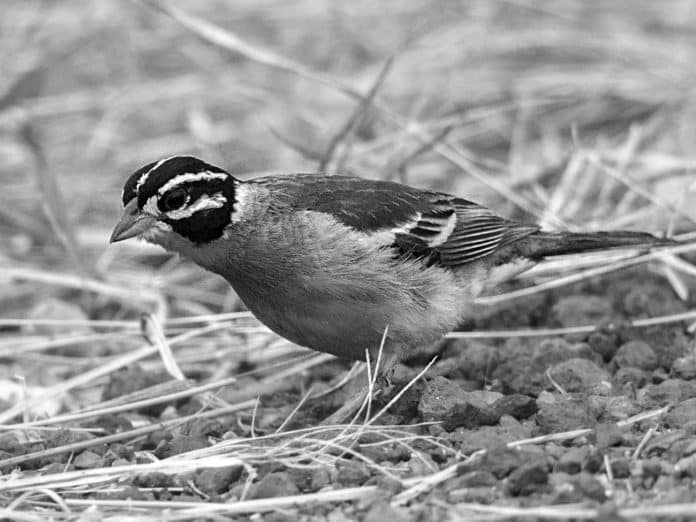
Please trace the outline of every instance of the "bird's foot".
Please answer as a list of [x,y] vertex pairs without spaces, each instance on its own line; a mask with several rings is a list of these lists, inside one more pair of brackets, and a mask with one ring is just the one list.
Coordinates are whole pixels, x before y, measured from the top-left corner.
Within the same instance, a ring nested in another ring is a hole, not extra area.
[[375,380],[373,386],[365,386],[355,393],[350,394],[347,401],[341,405],[341,407],[323,421],[321,425],[327,425],[342,424],[348,422],[355,422],[364,411],[367,417],[371,413],[371,404],[375,399],[391,395],[394,386],[389,375],[384,375],[380,374]]

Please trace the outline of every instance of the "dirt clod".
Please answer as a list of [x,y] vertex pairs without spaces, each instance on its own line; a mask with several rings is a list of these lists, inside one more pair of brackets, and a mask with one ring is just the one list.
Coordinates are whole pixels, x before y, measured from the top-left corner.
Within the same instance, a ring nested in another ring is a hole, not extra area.
[[685,356],[689,350],[689,340],[680,328],[672,328],[656,326],[654,327],[637,329],[630,332],[631,340],[640,340],[646,342],[652,349],[657,356],[658,361],[658,365],[669,369],[677,358]]
[[586,428],[594,426],[596,419],[594,412],[591,410],[584,396],[580,395],[551,395],[551,400],[538,400],[537,403],[539,410],[536,415],[536,423],[539,427],[542,433],[547,433],[568,431],[580,428]]
[[[106,401],[117,398],[120,398],[129,394],[169,380],[169,375],[164,372],[157,372],[145,371],[138,365],[133,365],[111,374],[110,379],[104,387],[102,391],[102,400]],[[146,415],[158,416],[168,406],[165,404],[157,404],[145,407],[139,410]]]
[[532,462],[537,459],[539,455],[534,451],[513,449],[506,446],[498,446],[488,450],[478,459],[471,463],[466,463],[460,466],[459,470],[463,473],[467,473],[471,471],[485,471],[490,473],[498,479],[502,479],[525,463]]
[[672,369],[675,376],[686,380],[696,379],[696,355],[687,355],[689,356],[677,358],[672,365]]
[[561,326],[575,326],[592,324],[596,324],[612,316],[613,312],[611,304],[606,298],[597,296],[587,295],[573,295],[561,297],[552,308],[553,315]]
[[478,487],[490,487],[498,485],[498,481],[494,475],[488,470],[481,469],[467,472],[447,482],[448,489],[454,489]]
[[623,479],[627,478],[631,475],[631,471],[630,467],[631,463],[630,459],[623,457],[619,458],[610,460],[610,464],[612,472],[612,474],[615,479]]
[[538,408],[535,399],[527,395],[519,394],[510,394],[502,397],[495,401],[492,406],[498,416],[508,415],[516,419],[521,420],[528,418],[532,415],[537,412]]
[[200,438],[183,435],[177,435],[170,440],[162,441],[155,450],[155,455],[159,458],[165,458],[187,452],[208,447],[210,445],[207,441]]
[[620,368],[615,372],[613,377],[614,387],[617,389],[622,389],[626,384],[630,384],[634,389],[637,388],[643,387],[649,378],[649,373],[638,368],[630,367],[623,367],[625,368]]
[[469,428],[486,425],[492,425],[499,421],[499,416],[494,408],[476,401],[477,402],[466,402],[457,404],[442,417],[442,425],[445,430],[451,431],[458,427]]
[[458,427],[473,427],[481,425],[490,425],[496,423],[500,417],[491,405],[503,395],[495,392],[477,391],[468,392],[461,389],[458,384],[443,377],[438,376],[427,383],[418,405],[418,412],[425,421],[443,421],[443,426],[448,432]]
[[230,485],[240,479],[243,470],[243,466],[230,466],[221,468],[211,468],[203,470],[195,476],[195,485],[204,492],[210,495],[221,494],[225,492],[229,489]]
[[585,472],[584,472],[573,478],[571,482],[572,486],[584,499],[586,498],[598,502],[603,502],[607,500],[606,489],[595,476]]
[[25,446],[18,438],[18,433],[12,432],[7,432],[5,433],[0,433],[0,450],[11,454],[14,453],[19,453],[24,452]]
[[263,477],[258,483],[254,484],[250,490],[249,497],[251,499],[279,497],[282,496],[295,495],[299,493],[299,489],[292,480],[290,475],[286,472],[272,472]]
[[696,398],[690,398],[680,402],[667,413],[664,418],[664,422],[671,427],[686,427],[688,424],[696,422]]
[[596,331],[591,333],[587,338],[587,342],[592,349],[602,357],[605,362],[607,362],[612,359],[618,348],[619,336],[615,333],[608,333],[600,331]]
[[592,350],[589,345],[583,343],[571,344],[561,338],[553,338],[539,343],[523,342],[518,339],[511,340],[506,346],[510,351],[504,361],[493,371],[493,377],[499,380],[503,385],[506,392],[535,396],[552,386],[546,374],[548,368],[567,360],[577,358],[587,358],[601,364],[601,357]]
[[608,396],[603,396],[593,395],[588,397],[588,401],[594,406],[594,410],[601,411],[600,419],[615,422],[626,419],[638,413],[640,409],[636,402],[624,395]]
[[167,474],[160,472],[150,472],[137,476],[133,481],[133,485],[142,488],[162,488],[175,486],[176,483],[173,477]]
[[443,377],[439,376],[427,382],[425,388],[422,393],[418,406],[418,413],[425,421],[440,420],[457,404],[465,401],[462,390],[453,382]]
[[350,463],[341,464],[338,468],[336,479],[337,483],[344,487],[354,487],[363,485],[372,475],[368,467],[363,462],[352,462]]
[[76,469],[90,469],[95,468],[101,466],[102,457],[91,451],[87,450],[78,454],[74,459],[73,463]]
[[696,382],[692,381],[686,381],[675,379],[669,379],[655,385],[649,384],[639,390],[636,397],[638,402],[643,408],[648,409],[657,408],[676,403],[689,398],[696,397]]
[[545,491],[548,483],[549,475],[549,465],[545,460],[541,459],[523,464],[513,471],[508,478],[507,487],[508,492],[514,496],[526,496],[533,493]]
[[555,466],[555,470],[569,474],[577,474],[582,470],[583,464],[586,460],[589,454],[589,449],[585,446],[579,446],[577,447],[572,447],[563,453]]
[[625,367],[637,368],[648,371],[656,369],[658,365],[658,358],[651,346],[646,342],[638,340],[634,340],[626,343],[619,347],[612,361],[618,368],[627,368]]
[[638,285],[632,289],[625,295],[623,303],[623,308],[628,315],[635,317],[652,317],[680,313],[685,310],[684,305],[667,286],[659,286],[655,284],[648,284],[646,285]]
[[567,392],[579,392],[592,390],[595,386],[605,388],[607,392],[611,389],[609,372],[599,367],[593,362],[587,359],[579,358],[573,358],[562,362],[551,368],[550,375],[559,386]]
[[375,502],[365,515],[364,522],[383,522],[387,521],[392,522],[407,522],[411,520],[407,513],[404,509],[394,507],[388,502],[383,500],[381,501]]
[[524,424],[520,423],[513,418],[505,416],[501,418],[499,425],[493,426],[479,426],[478,428],[469,430],[461,428],[456,429],[449,438],[458,450],[465,453],[469,453],[481,449],[491,449],[513,441],[530,437],[532,432],[532,428],[529,423]]

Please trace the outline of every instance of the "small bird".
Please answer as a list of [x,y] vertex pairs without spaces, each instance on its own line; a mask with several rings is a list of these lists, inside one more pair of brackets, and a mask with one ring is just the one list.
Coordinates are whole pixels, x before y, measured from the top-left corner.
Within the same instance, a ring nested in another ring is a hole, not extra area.
[[509,279],[548,256],[619,247],[651,247],[675,244],[647,233],[622,231],[581,233],[541,231],[539,226],[509,220],[474,202],[448,194],[414,188],[393,182],[313,174],[262,177],[243,182],[220,168],[193,157],[177,156],[147,164],[129,176],[122,193],[123,213],[111,236],[111,243],[136,236],[180,254],[228,281],[251,312],[271,330],[299,345],[352,360],[365,360],[366,353],[376,356],[386,329],[384,358],[393,362],[436,343],[471,313],[474,299],[483,289]]

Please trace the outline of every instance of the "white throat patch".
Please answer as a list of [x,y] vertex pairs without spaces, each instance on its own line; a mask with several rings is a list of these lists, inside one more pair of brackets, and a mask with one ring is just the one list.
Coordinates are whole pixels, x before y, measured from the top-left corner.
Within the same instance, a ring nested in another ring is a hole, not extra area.
[[237,223],[241,221],[243,216],[248,215],[248,208],[252,203],[252,192],[249,184],[245,183],[235,182],[234,190],[235,198],[233,209],[230,218],[231,223]]

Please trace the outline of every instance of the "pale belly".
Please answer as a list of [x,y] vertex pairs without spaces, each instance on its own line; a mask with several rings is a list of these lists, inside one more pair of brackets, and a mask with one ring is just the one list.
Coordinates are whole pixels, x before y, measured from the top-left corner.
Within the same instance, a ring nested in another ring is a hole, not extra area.
[[395,270],[388,273],[360,272],[358,277],[345,278],[346,274],[320,273],[301,280],[286,275],[285,279],[274,278],[274,285],[263,285],[259,280],[250,285],[237,281],[233,285],[241,298],[258,319],[276,333],[299,345],[348,359],[364,360],[367,352],[377,354],[386,329],[385,353],[399,357],[426,348],[456,327],[468,305],[468,293],[441,274],[449,274],[439,267],[417,272],[418,277]]

